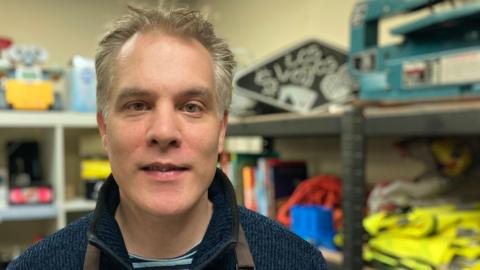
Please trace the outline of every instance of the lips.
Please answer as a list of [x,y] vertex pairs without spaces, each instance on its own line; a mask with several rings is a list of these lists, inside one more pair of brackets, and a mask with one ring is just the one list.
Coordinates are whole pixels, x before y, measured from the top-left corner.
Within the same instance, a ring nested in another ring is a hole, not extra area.
[[177,165],[170,163],[160,163],[154,162],[156,163],[152,163],[145,165],[141,166],[141,170],[149,172],[159,172],[163,173],[174,172],[178,172],[187,170],[188,168],[184,166]]
[[141,171],[148,177],[146,179],[154,180],[152,181],[159,183],[166,183],[177,182],[183,179],[184,173],[188,171],[189,167],[181,165],[170,163],[163,163],[155,162],[153,163],[147,164],[140,166]]

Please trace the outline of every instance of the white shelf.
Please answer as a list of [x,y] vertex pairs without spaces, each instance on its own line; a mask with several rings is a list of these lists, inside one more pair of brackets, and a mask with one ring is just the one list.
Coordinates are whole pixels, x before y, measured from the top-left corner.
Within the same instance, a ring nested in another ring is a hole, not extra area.
[[16,111],[2,110],[0,113],[0,128],[4,127],[9,128],[15,127],[22,128],[28,127],[31,128],[51,128],[59,126],[70,128],[96,128],[96,117],[95,113],[85,113],[65,111]]
[[0,209],[0,222],[7,221],[33,220],[38,219],[53,219],[57,217],[58,213],[57,208],[53,205],[20,205],[18,206],[10,206],[5,209]]
[[67,212],[79,212],[90,211],[94,210],[96,203],[96,201],[81,199],[82,198],[78,198],[73,200],[67,201],[66,202],[64,206],[64,210]]

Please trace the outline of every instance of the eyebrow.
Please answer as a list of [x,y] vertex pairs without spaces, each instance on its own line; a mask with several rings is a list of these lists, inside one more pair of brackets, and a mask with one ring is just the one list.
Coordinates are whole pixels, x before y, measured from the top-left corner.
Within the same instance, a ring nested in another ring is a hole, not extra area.
[[123,88],[125,89],[121,89],[121,93],[118,97],[115,104],[122,103],[123,100],[128,100],[134,98],[143,98],[148,97],[153,95],[148,91],[146,89],[136,88]]
[[[150,91],[140,88],[133,87],[131,88],[127,88],[121,89],[121,93],[118,97],[116,103],[122,103],[123,100],[127,100],[131,99],[140,98],[152,97],[154,94]],[[206,100],[210,100],[213,96],[212,91],[207,88],[203,87],[198,87],[194,88],[190,88],[175,95],[181,98],[201,98]]]
[[208,89],[209,88],[198,87],[196,88],[192,88],[182,92],[177,95],[184,98],[193,98],[198,97],[207,100],[209,100],[213,97],[212,92],[214,92]]

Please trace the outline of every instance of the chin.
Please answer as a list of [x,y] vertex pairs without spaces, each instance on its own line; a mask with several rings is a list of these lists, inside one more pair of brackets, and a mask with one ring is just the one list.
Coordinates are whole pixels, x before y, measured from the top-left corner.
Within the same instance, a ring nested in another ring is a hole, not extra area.
[[147,211],[151,214],[158,217],[173,216],[178,216],[184,214],[190,210],[193,206],[193,204],[188,203],[181,199],[177,197],[178,198],[173,198],[169,199],[164,197],[161,201],[155,200],[151,201],[146,207]]

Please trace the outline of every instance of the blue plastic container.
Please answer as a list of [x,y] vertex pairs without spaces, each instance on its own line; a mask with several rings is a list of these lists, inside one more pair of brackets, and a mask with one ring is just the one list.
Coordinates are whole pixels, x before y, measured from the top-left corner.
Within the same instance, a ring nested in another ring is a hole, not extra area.
[[315,246],[319,247],[319,246],[327,248],[327,249],[336,250],[333,239],[336,233],[334,226],[332,209],[311,205],[295,205],[289,209],[292,221],[291,226],[291,230],[295,233]]

